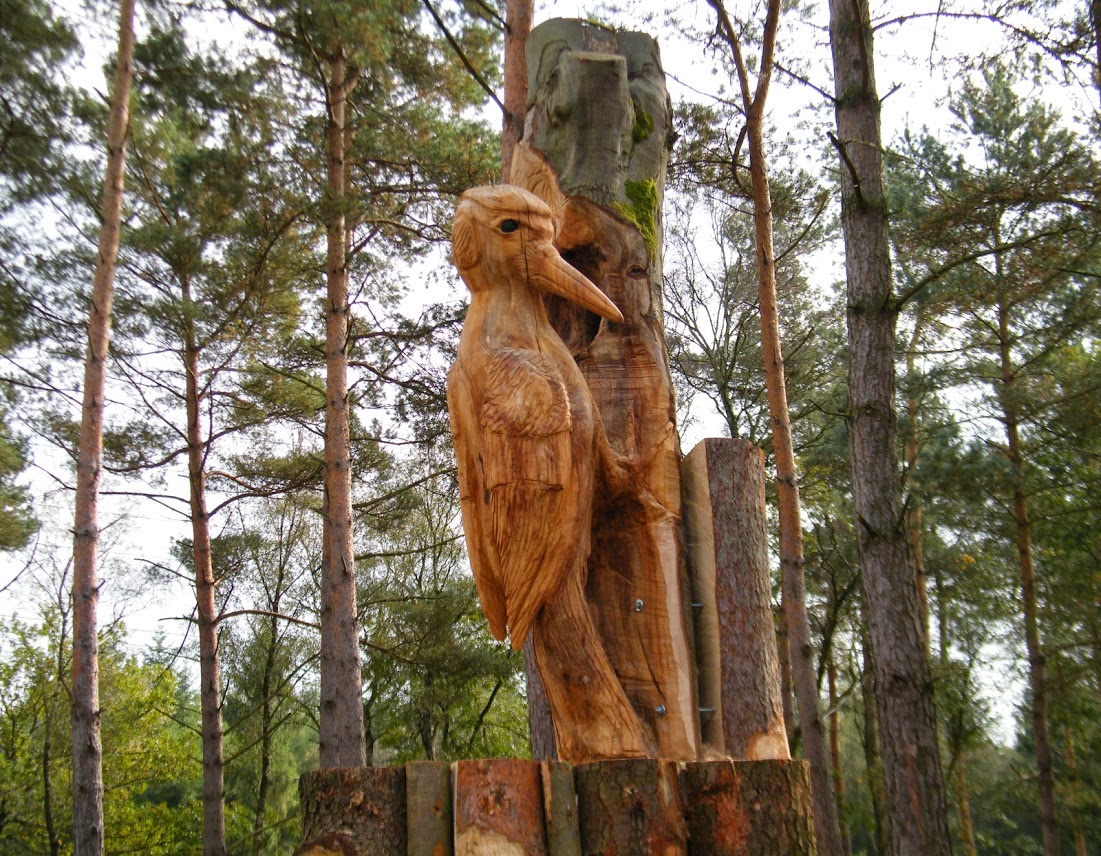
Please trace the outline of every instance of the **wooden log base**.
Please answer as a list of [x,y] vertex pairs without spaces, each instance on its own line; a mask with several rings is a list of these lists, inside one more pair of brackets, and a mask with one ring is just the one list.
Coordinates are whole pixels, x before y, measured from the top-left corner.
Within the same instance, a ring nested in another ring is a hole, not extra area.
[[806,764],[800,760],[722,761],[677,763],[630,757],[578,765],[510,759],[461,761],[454,764],[415,762],[403,767],[342,769],[308,772],[300,780],[304,839],[295,856],[531,856],[804,856],[817,856]]

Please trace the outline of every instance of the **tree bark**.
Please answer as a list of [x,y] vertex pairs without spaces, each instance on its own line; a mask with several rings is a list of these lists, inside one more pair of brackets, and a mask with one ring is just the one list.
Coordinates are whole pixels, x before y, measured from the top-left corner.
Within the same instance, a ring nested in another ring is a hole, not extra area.
[[508,182],[513,149],[523,136],[527,97],[527,70],[525,50],[528,35],[531,29],[533,17],[533,0],[507,0],[505,25],[503,75],[504,79],[504,111],[501,140],[502,148],[502,182]]
[[837,136],[842,184],[842,225],[845,241],[850,362],[849,439],[859,564],[865,591],[894,854],[898,856],[938,856],[952,852],[936,733],[936,718],[931,677],[922,634],[912,560],[905,531],[896,448],[895,379],[895,329],[898,308],[892,293],[879,117],[881,109],[874,82],[872,31],[867,4],[858,0],[830,0],[831,38],[835,76]]
[[326,94],[328,112],[327,151],[326,386],[324,550],[321,589],[321,681],[319,762],[322,769],[364,765],[365,757],[351,498],[349,399],[347,386],[349,306],[346,259],[344,134],[346,102],[352,83],[348,80],[342,47],[337,46],[329,63],[329,78]]
[[624,759],[575,766],[583,856],[601,856],[614,853],[672,856],[686,852],[686,829],[679,798],[676,769],[673,764],[651,759]]
[[771,760],[767,761],[725,761],[688,763],[680,773],[680,787],[686,815],[688,856],[812,856],[820,851],[816,848],[806,761]]
[[[1031,543],[1031,524],[1028,501],[1023,482],[1024,460],[1019,433],[1019,416],[1015,385],[1015,372],[1012,361],[1009,309],[1005,301],[1000,298],[998,308],[998,328],[1000,371],[999,397],[1007,444],[1006,453],[1011,469],[1012,510],[1015,532],[1021,593],[1021,603],[1029,668],[1030,706],[1039,797],[1041,831],[1045,856],[1059,856],[1059,834],[1057,824],[1053,757],[1048,719],[1046,658],[1043,652],[1039,632],[1038,601]],[[1000,263],[997,274],[1001,278]]]
[[203,783],[203,856],[223,856],[225,852],[223,733],[221,717],[221,695],[218,644],[218,622],[209,523],[205,492],[205,460],[207,447],[202,435],[199,351],[190,312],[191,298],[189,281],[185,276],[181,281],[183,304],[185,308],[184,359],[190,513],[192,529],[192,555],[196,592],[198,637],[200,653],[200,694]]
[[749,147],[762,344],[775,464],[779,523],[779,551],[782,592],[794,686],[804,751],[810,766],[818,849],[826,856],[840,856],[843,852],[824,724],[821,717],[813,645],[807,608],[803,542],[797,471],[794,457],[778,316],[771,198],[763,126],[780,11],[780,0],[770,0],[767,6],[757,84],[752,92],[738,36],[721,0],[708,0],[719,17],[719,31],[730,47],[737,70]]
[[831,655],[827,670],[829,713],[829,740],[832,774],[834,782],[835,800],[839,815],[843,853],[847,856],[851,853],[851,841],[847,824],[840,821],[840,816],[844,813],[845,800],[841,753],[839,697],[837,691],[837,666]]
[[[920,409],[920,403],[915,391],[911,390],[906,403],[908,424],[905,448],[908,487],[907,520],[908,536],[914,563],[915,583],[921,625],[927,658],[930,654],[930,614],[928,596],[928,588],[923,549],[923,511],[921,502],[917,495],[917,464],[919,452],[917,425]],[[907,351],[907,373],[912,382],[915,372],[915,355],[924,325],[924,315],[919,308],[914,330]]]
[[790,759],[780,694],[780,678],[771,601],[766,518],[764,459],[760,449],[741,439],[710,439],[702,441],[682,460],[685,538],[693,576],[693,598],[700,608],[695,621],[703,741],[718,751],[738,760]]
[[361,767],[353,769],[326,769],[310,771],[300,776],[299,788],[303,819],[303,843],[295,852],[304,856],[329,856],[333,854],[349,854],[353,856],[390,856],[407,853],[406,788],[406,772],[404,767]]
[[75,856],[99,856],[104,850],[102,755],[100,727],[97,615],[99,586],[97,575],[98,522],[97,509],[101,473],[104,400],[115,272],[119,243],[130,91],[133,73],[134,21],[134,0],[120,0],[119,37],[107,137],[107,167],[102,191],[101,222],[90,306],[81,421],[79,437],[74,522],[73,595],[73,632],[71,736],[72,742],[73,846]]
[[863,703],[863,722],[864,726],[863,745],[865,765],[872,808],[876,851],[879,856],[887,856],[890,852],[890,821],[886,808],[885,784],[880,753],[879,721],[875,695],[875,682],[872,664],[871,642],[865,625],[862,629],[862,666],[861,679]]
[[955,770],[956,800],[960,826],[960,836],[964,852],[968,856],[978,856],[970,809],[966,779],[962,756],[956,758]]

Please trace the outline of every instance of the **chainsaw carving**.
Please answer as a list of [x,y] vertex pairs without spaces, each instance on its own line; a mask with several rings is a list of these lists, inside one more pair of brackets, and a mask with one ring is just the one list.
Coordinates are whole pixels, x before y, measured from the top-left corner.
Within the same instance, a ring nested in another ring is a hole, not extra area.
[[547,205],[522,188],[507,185],[472,189],[463,195],[453,226],[454,261],[472,296],[454,365],[448,375],[448,404],[457,459],[464,529],[478,592],[492,634],[518,649],[532,630],[537,664],[545,683],[562,760],[576,761],[649,754],[653,751],[604,651],[584,594],[594,496],[599,486],[625,477],[609,446],[591,394],[568,349],[550,325],[541,294],[555,295],[614,323],[624,320],[615,305],[584,276],[564,261],[552,245],[556,224]]

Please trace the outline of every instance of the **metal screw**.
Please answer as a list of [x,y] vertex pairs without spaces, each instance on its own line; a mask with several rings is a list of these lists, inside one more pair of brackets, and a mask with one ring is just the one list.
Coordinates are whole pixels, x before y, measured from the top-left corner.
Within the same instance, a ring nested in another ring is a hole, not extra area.
[[634,603],[634,608],[636,612],[642,612],[644,607],[644,601],[641,599],[636,599]]
[[655,711],[659,717],[664,717],[667,711],[665,705],[659,704],[655,709]]

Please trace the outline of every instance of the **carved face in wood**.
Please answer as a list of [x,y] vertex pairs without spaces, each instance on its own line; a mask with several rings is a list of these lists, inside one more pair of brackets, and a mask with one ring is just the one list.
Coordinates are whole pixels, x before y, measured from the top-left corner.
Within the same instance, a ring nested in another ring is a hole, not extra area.
[[453,225],[452,238],[455,265],[472,293],[496,289],[526,287],[561,297],[615,322],[622,322],[622,315],[613,303],[584,276],[563,260],[554,247],[555,224],[550,208],[530,192],[512,185],[474,188],[462,194]]

